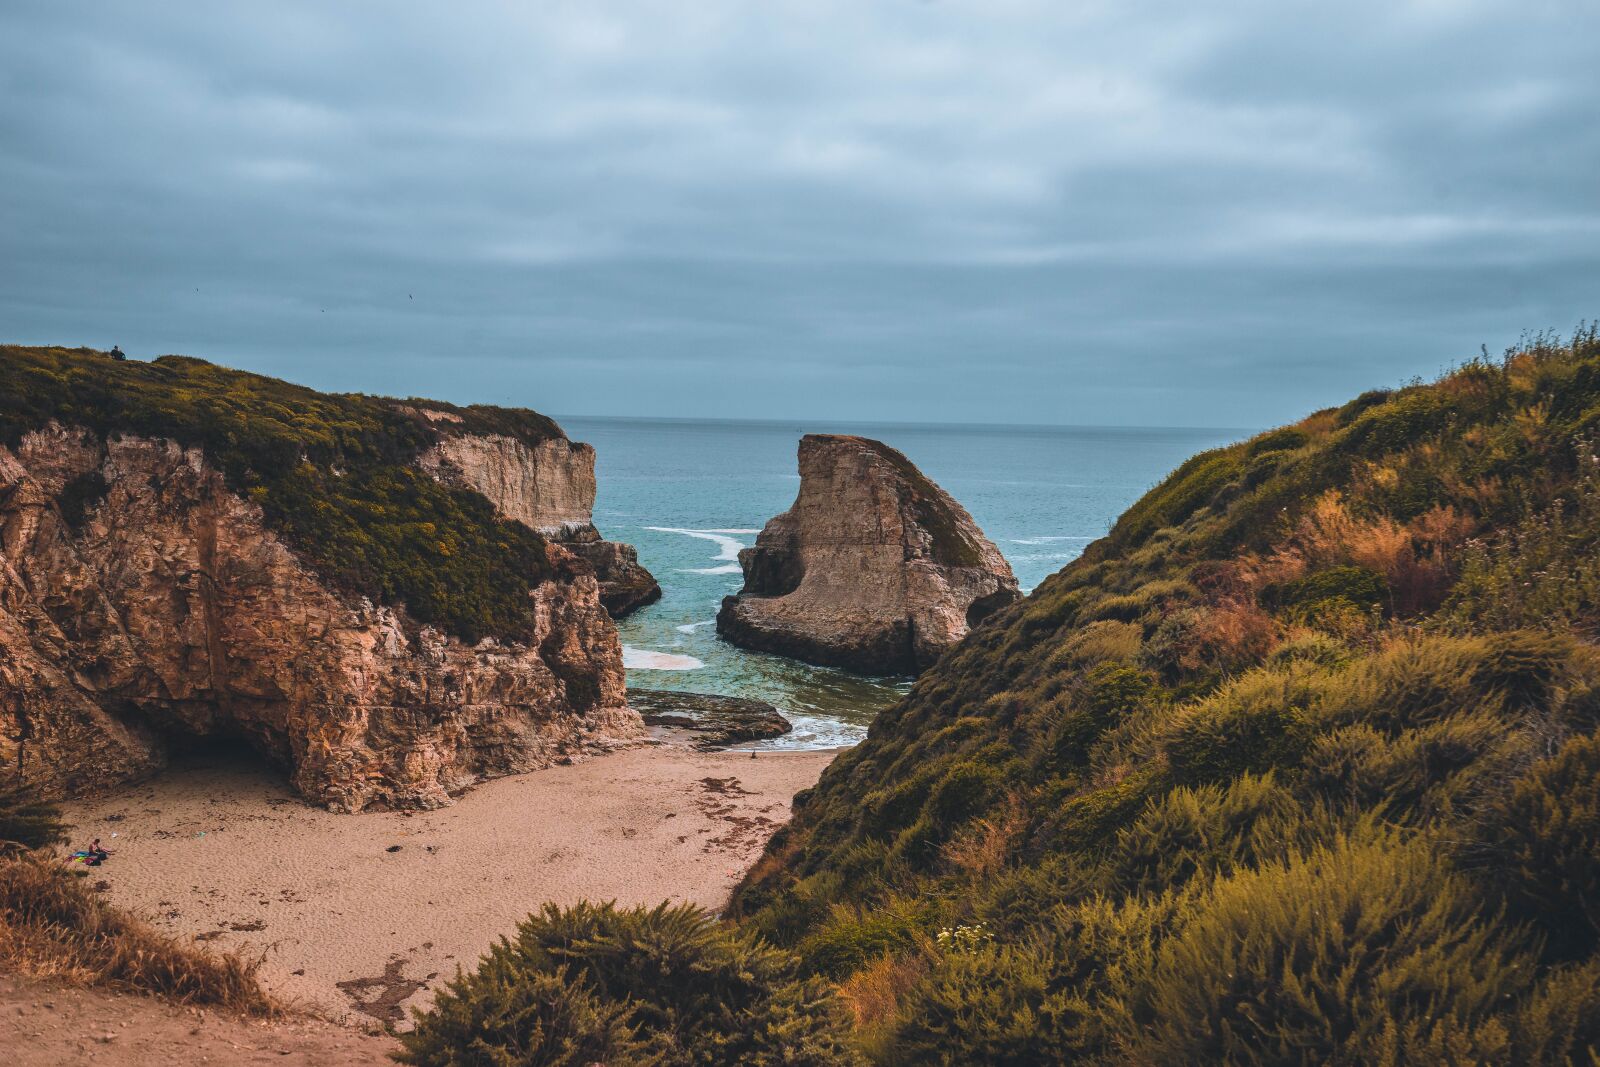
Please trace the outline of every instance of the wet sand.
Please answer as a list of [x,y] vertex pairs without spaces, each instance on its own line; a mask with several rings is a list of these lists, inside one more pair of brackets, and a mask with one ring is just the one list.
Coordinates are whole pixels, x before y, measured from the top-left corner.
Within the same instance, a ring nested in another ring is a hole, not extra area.
[[699,752],[665,745],[631,749],[577,764],[485,783],[438,812],[337,815],[306,806],[272,772],[237,755],[200,756],[154,780],[99,800],[65,805],[75,847],[98,836],[115,854],[88,877],[119,907],[131,909],[172,934],[263,957],[262,978],[268,989],[298,1004],[351,1023],[402,1022],[407,1007],[426,1005],[429,989],[473,962],[543,901],[616,900],[624,904],[690,901],[715,910],[776,828],[788,819],[792,794],[813,784],[834,752]]

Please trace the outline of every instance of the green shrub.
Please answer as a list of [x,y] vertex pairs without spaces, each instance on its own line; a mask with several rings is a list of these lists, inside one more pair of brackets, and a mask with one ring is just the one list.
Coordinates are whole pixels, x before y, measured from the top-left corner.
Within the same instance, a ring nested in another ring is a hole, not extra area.
[[561,967],[546,972],[522,967],[509,945],[502,943],[493,947],[474,973],[457,976],[436,999],[436,1005],[414,1031],[399,1034],[403,1049],[396,1059],[420,1067],[590,1067],[597,1063],[644,1067],[665,1062],[660,1048],[640,1039],[632,1023],[633,1006],[624,1001],[604,999]]
[[959,761],[945,773],[933,790],[928,802],[927,811],[936,826],[948,830],[982,813],[997,796],[1001,787],[1001,777],[996,768],[973,760]]
[[[450,981],[430,1011],[416,1014],[416,1029],[404,1038],[407,1062],[430,1067],[473,1063],[580,1063],[591,1048],[611,1042],[619,1062],[712,1067],[735,1063],[754,1065],[829,1065],[855,1062],[844,1038],[848,1025],[827,983],[799,977],[796,959],[687,905],[627,909],[583,903],[566,910],[550,905],[521,924],[513,940],[500,942],[473,972]],[[557,1002],[562,989],[581,992],[571,1007]]]
[[1161,528],[1180,524],[1211,499],[1220,489],[1243,473],[1244,448],[1237,446],[1202,453],[1185,462],[1171,475],[1132,506],[1118,519],[1109,536],[1110,542],[1125,548],[1137,545]]
[[1383,576],[1363,567],[1341,566],[1313,573],[1270,589],[1264,595],[1264,599],[1277,608],[1297,608],[1314,613],[1321,602],[1342,600],[1364,611],[1384,608],[1389,601],[1390,593]]
[[1177,711],[1163,745],[1176,782],[1183,785],[1226,781],[1247,772],[1262,773],[1274,768],[1295,765],[1310,741],[1306,707],[1316,695],[1305,683],[1305,675],[1256,670],[1209,697]]
[[1101,897],[1047,911],[1030,936],[1013,943],[987,942],[972,949],[944,954],[902,1007],[892,1033],[892,1054],[881,1059],[888,1064],[1033,1065],[1116,1062],[1112,1052],[1125,1042],[1133,1025],[1126,1010],[1124,973],[1147,966],[1182,905],[1184,894],[1167,894],[1115,904]]
[[1507,1062],[1510,1032],[1497,1015],[1527,990],[1531,962],[1497,924],[1484,921],[1469,885],[1445,869],[1427,845],[1384,842],[1362,845],[1341,843],[1290,861],[1227,877],[1190,905],[1177,933],[1162,945],[1142,986],[1137,1012],[1142,1024],[1130,1037],[1134,1062],[1238,1065]]
[[1114,847],[1117,830],[1130,824],[1147,802],[1160,788],[1159,779],[1151,768],[1127,774],[1119,781],[1073,795],[1046,819],[1041,844],[1063,851],[1095,855]]
[[1093,893],[1098,885],[1098,867],[1083,861],[1082,857],[1061,852],[1052,852],[1031,863],[1019,865],[995,874],[974,902],[976,918],[984,923],[1001,941],[1017,941],[1038,929],[1043,917],[1047,916],[1064,901],[1076,900]]
[[1513,1026],[1513,1053],[1508,1062],[1515,1064],[1545,1064],[1578,1066],[1600,1064],[1600,962],[1591,962],[1553,969],[1543,977],[1534,993],[1519,1007]]
[[1079,616],[1083,622],[1108,621],[1130,622],[1137,621],[1151,606],[1145,599],[1135,594],[1104,597],[1086,606]]
[[1489,635],[1484,653],[1475,665],[1472,680],[1479,691],[1499,699],[1507,712],[1520,713],[1547,706],[1574,653],[1574,643],[1570,637],[1537,632],[1513,632]]
[[1086,674],[1081,684],[1069,693],[1062,707],[1054,711],[1044,739],[1043,753],[1050,771],[1057,775],[1070,773],[1085,766],[1092,746],[1102,737],[1158,697],[1159,687],[1154,678],[1141,667],[1111,661],[1097,665]]
[[1296,664],[1305,664],[1328,668],[1338,668],[1347,665],[1354,656],[1353,650],[1344,642],[1329,634],[1318,631],[1307,631],[1283,642],[1274,648],[1266,663],[1269,668],[1284,669]]
[[1405,391],[1369,408],[1351,420],[1332,445],[1336,453],[1372,456],[1395,451],[1418,442],[1444,428],[1455,413],[1455,405],[1436,392],[1424,389]]
[[1110,886],[1120,893],[1147,893],[1180,887],[1199,874],[1225,874],[1286,857],[1294,850],[1315,844],[1326,826],[1309,819],[1294,796],[1268,773],[1264,778],[1246,774],[1223,786],[1179,787],[1150,802],[1132,825],[1118,832],[1117,847],[1110,854],[1106,876]]
[[867,833],[874,835],[890,835],[903,829],[914,821],[925,805],[934,783],[932,774],[924,771],[887,789],[873,791],[863,798],[862,824]]
[[1555,756],[1534,765],[1507,794],[1492,805],[1483,819],[1480,835],[1492,863],[1491,873],[1503,886],[1514,914],[1534,920],[1549,933],[1551,949],[1569,958],[1578,958],[1600,945],[1600,737],[1582,736],[1569,740]]
[[1347,426],[1368,409],[1387,402],[1393,394],[1393,390],[1383,389],[1365,391],[1338,409],[1335,417],[1336,425],[1342,428]]
[[895,950],[908,948],[915,944],[924,922],[914,909],[889,905],[865,909],[837,906],[829,920],[815,933],[809,936],[796,947],[808,970],[833,977],[845,975],[871,960]]
[[1260,435],[1248,442],[1248,455],[1256,456],[1269,452],[1299,449],[1309,443],[1310,437],[1303,429],[1293,426],[1287,426]]
[[1475,780],[1468,770],[1512,742],[1505,720],[1490,711],[1464,712],[1390,737],[1362,723],[1340,728],[1314,739],[1303,761],[1306,787],[1352,811],[1373,811],[1392,821],[1413,824],[1445,817],[1461,805],[1464,796],[1470,798]]
[[1478,707],[1501,708],[1501,695],[1480,683],[1486,677],[1480,674],[1488,649],[1482,638],[1428,638],[1398,642],[1374,655],[1370,655],[1341,674],[1337,684],[1327,688],[1318,716],[1330,725],[1363,722],[1379,730],[1392,733]]
[[1049,960],[1037,946],[986,946],[974,952],[951,953],[913,992],[910,1005],[892,1035],[893,1064],[965,1065],[984,1064],[999,1067],[1030,1067],[1063,1062],[1061,1043],[1048,1016],[1055,1005],[1046,1008]]
[[747,892],[739,902],[745,911],[755,913],[746,926],[777,945],[792,947],[826,918],[831,900],[842,888],[845,879],[838,870],[827,870],[806,877],[780,888],[772,889],[768,898],[757,904],[753,892]]

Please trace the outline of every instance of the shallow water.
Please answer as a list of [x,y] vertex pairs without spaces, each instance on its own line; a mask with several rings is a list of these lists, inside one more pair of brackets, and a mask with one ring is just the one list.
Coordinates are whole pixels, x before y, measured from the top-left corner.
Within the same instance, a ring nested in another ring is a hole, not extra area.
[[1025,592],[1073,559],[1134,500],[1191,454],[1247,436],[1247,430],[1015,427],[568,418],[559,420],[570,436],[596,446],[599,486],[594,522],[608,538],[633,544],[665,590],[662,600],[619,623],[630,684],[752,697],[771,701],[795,723],[796,730],[773,747],[831,747],[856,743],[875,714],[909,688],[908,679],[866,678],[735,648],[717,637],[713,621],[721,600],[742,585],[736,552],[752,542],[765,521],[790,506],[797,491],[796,446],[805,432],[847,432],[877,438],[899,449],[966,508],[1010,562]]

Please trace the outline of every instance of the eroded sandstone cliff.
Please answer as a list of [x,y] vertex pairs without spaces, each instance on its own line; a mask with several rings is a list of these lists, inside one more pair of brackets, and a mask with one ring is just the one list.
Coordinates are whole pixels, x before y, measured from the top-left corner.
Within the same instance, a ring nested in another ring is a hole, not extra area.
[[492,501],[502,516],[522,523],[567,547],[591,566],[598,578],[602,605],[616,619],[660,598],[662,590],[651,574],[639,563],[633,546],[604,540],[591,519],[596,490],[594,447],[559,436],[529,443],[507,434],[472,434],[455,429],[461,420],[450,411],[422,405],[409,405],[442,432],[438,443],[420,457],[421,466],[443,480],[473,489]]
[[871,439],[845,435],[806,435],[799,445],[800,490],[793,507],[769,521],[753,546],[739,553],[746,583],[739,594],[725,599],[717,620],[717,631],[735,644],[823,664],[876,673],[912,673],[925,668],[987,614],[1019,598],[1017,584],[1008,564],[963,508],[926,477],[900,452]]
[[[53,796],[81,794],[140,777],[161,766],[173,744],[195,737],[239,738],[284,769],[307,799],[340,810],[436,806],[481,778],[538,768],[639,736],[644,726],[626,704],[620,646],[591,569],[564,548],[503,520],[475,492],[439,488],[412,465],[426,441],[379,401],[323,394],[189,360],[118,364],[89,351],[2,349],[8,387],[0,407],[0,774]],[[499,411],[473,417],[508,420],[530,442],[546,435],[534,413]],[[178,440],[119,428],[167,426]],[[43,417],[54,410],[96,425],[90,428]]]

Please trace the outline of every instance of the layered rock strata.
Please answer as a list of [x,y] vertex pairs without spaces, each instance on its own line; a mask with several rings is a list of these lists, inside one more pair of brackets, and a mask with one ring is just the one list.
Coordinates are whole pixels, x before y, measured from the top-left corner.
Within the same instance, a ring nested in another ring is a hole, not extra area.
[[605,540],[591,521],[596,492],[595,453],[592,446],[558,437],[530,443],[508,435],[455,433],[451,424],[460,420],[452,412],[416,405],[409,408],[426,418],[440,433],[439,442],[419,459],[422,466],[446,483],[472,488],[490,500],[503,517],[519,522],[566,546],[591,566],[598,578],[602,605],[616,619],[660,598],[662,590],[651,574],[639,563],[633,546]]
[[867,673],[914,673],[924,669],[989,614],[1019,598],[1017,583],[1007,563],[962,507],[894,449],[871,439],[846,435],[806,435],[799,444],[800,489],[793,507],[766,523],[754,546],[739,552],[745,583],[739,594],[725,599],[717,619],[718,633],[737,645]]
[[643,723],[626,704],[619,643],[592,572],[558,545],[549,544],[550,574],[530,589],[534,629],[527,643],[484,640],[471,646],[408,618],[402,606],[383,606],[329,586],[264,525],[260,507],[232,491],[201,450],[158,439],[111,436],[53,424],[0,451],[0,774],[54,796],[88,793],[139,777],[162,765],[173,738],[237,737],[284,768],[305,798],[336,810],[433,807],[482,778],[541,768],[640,735]]

